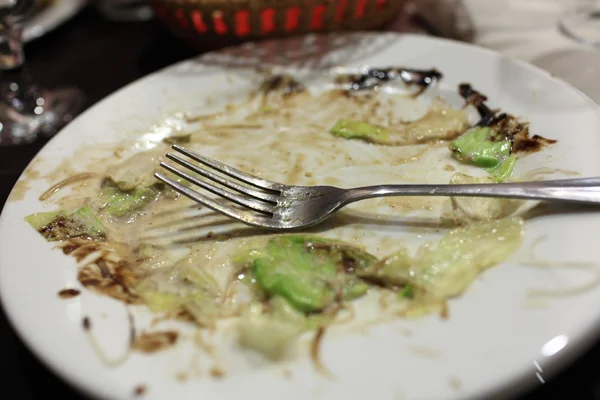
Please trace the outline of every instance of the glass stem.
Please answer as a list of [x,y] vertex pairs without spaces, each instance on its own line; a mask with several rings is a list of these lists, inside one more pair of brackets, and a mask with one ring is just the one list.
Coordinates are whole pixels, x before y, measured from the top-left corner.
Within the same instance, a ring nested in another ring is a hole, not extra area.
[[0,37],[6,38],[4,42],[0,44],[0,92],[1,100],[10,105],[14,110],[20,114],[40,114],[43,110],[44,101],[38,89],[34,84],[26,67],[22,41],[23,27],[23,22],[6,22],[0,25]]

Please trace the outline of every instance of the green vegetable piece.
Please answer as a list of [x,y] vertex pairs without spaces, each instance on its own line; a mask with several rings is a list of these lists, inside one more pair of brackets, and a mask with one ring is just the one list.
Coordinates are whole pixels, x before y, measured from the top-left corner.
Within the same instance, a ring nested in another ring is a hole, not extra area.
[[137,153],[125,160],[108,168],[107,173],[108,177],[116,187],[122,191],[128,192],[138,188],[148,188],[158,182],[154,175],[159,168],[159,164],[162,154],[156,150]]
[[25,221],[29,223],[35,230],[39,231],[43,228],[51,223],[55,220],[59,213],[60,212],[40,212],[29,215],[25,217]]
[[214,276],[207,271],[207,269],[201,266],[187,262],[184,262],[181,268],[181,273],[184,279],[193,284],[195,288],[207,293],[218,295],[220,288],[218,283]]
[[217,321],[226,311],[222,299],[222,294],[217,280],[205,269],[197,266],[195,258],[186,258],[179,262],[173,262],[173,258],[167,253],[158,254],[148,261],[144,268],[148,276],[137,285],[136,291],[142,298],[148,307],[153,310],[167,312],[171,311],[184,310],[195,320],[198,325],[205,327],[214,327]]
[[74,238],[84,238],[92,240],[103,240],[106,234],[106,230],[102,222],[98,217],[95,210],[90,205],[86,205],[74,211],[65,211],[38,213],[27,216],[25,219],[31,226],[39,232],[49,241],[59,241]]
[[407,284],[402,290],[400,293],[400,296],[404,298],[411,299],[413,299],[415,294],[414,293],[414,288],[411,284]]
[[340,294],[343,299],[350,299],[355,298],[365,293],[369,286],[356,277],[356,271],[363,269],[377,260],[375,257],[361,250],[345,244],[325,239],[293,235],[295,236],[281,236],[271,239],[267,244],[265,249],[254,254],[252,268],[255,274],[257,283],[269,295],[277,295],[283,297],[296,309],[303,312],[320,311],[333,303]]
[[176,293],[162,292],[158,292],[158,285],[150,279],[144,279],[135,288],[136,293],[140,295],[147,307],[154,312],[166,312],[173,311],[181,307],[182,303],[182,299]]
[[278,310],[279,314],[284,313],[284,316],[271,313],[265,313],[263,305],[259,303],[257,304],[252,304],[247,311],[243,313],[238,324],[239,342],[242,346],[256,351],[273,360],[279,360],[285,355],[287,350],[290,346],[305,329],[306,319],[302,314],[293,316],[293,310],[288,306],[286,311]]
[[505,260],[517,250],[521,245],[523,234],[523,219],[510,217],[499,220],[483,221],[475,222],[467,226],[452,230],[445,235],[434,250],[427,246],[422,247],[414,259],[414,264],[410,271],[410,275],[414,283],[434,297],[439,299],[443,299],[456,296],[464,292],[478,274],[482,271]]
[[156,192],[150,188],[138,188],[131,191],[122,191],[115,186],[109,185],[102,190],[101,199],[105,205],[105,209],[111,216],[118,217],[123,217],[141,209],[151,202],[156,196]]
[[470,129],[457,139],[451,143],[450,149],[459,161],[468,162],[483,168],[492,168],[496,167],[511,154],[512,144],[508,138],[503,137],[491,129],[486,127],[478,127]]
[[330,130],[330,133],[336,136],[348,139],[362,139],[368,142],[379,143],[388,143],[390,139],[387,130],[383,127],[368,124],[363,122],[350,120],[338,120]]
[[494,168],[487,169],[490,175],[496,182],[500,183],[511,176],[515,166],[516,162],[516,156],[511,156],[505,160],[500,164]]

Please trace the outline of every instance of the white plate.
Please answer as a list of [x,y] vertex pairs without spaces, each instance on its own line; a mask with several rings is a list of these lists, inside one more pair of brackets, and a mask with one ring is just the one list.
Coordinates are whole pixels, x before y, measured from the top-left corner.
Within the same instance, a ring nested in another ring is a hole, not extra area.
[[28,20],[25,26],[23,35],[26,42],[31,41],[40,37],[62,24],[75,15],[87,4],[87,0],[54,0],[49,6],[45,8]]
[[[54,371],[75,386],[97,397],[120,399],[132,398],[135,385],[147,384],[146,399],[316,398],[321,399],[431,399],[476,398],[513,394],[549,378],[596,341],[600,320],[600,288],[594,285],[570,295],[554,296],[532,305],[527,291],[539,288],[567,289],[588,284],[598,276],[597,232],[600,225],[600,214],[569,213],[537,218],[526,223],[526,243],[512,261],[487,271],[461,298],[450,301],[450,318],[444,321],[437,317],[372,326],[366,334],[349,333],[323,342],[323,360],[336,377],[330,380],[315,373],[308,361],[298,361],[289,380],[276,368],[234,373],[219,382],[206,373],[181,384],[173,376],[187,366],[192,349],[187,342],[166,353],[151,356],[134,355],[121,367],[106,367],[93,352],[81,328],[82,317],[89,314],[105,335],[104,343],[114,356],[127,340],[127,320],[122,306],[114,301],[88,293],[70,301],[58,300],[56,293],[66,287],[78,287],[74,260],[55,250],[22,220],[25,215],[47,209],[36,199],[50,184],[25,173],[5,206],[0,221],[0,293],[8,317],[27,345]],[[200,107],[206,96],[225,92],[234,97],[249,87],[241,74],[225,74],[222,65],[240,64],[295,63],[311,69],[339,64],[383,66],[398,65],[420,68],[435,67],[444,73],[445,94],[454,92],[457,84],[468,81],[488,96],[491,104],[530,119],[533,132],[560,140],[556,146],[523,159],[520,169],[563,168],[588,176],[600,176],[600,110],[593,102],[565,83],[536,68],[483,49],[459,43],[409,35],[366,35],[312,38],[245,46],[219,55],[211,54],[203,59],[183,62],[131,84],[79,116],[43,149],[30,167],[39,171],[67,161],[80,145],[108,143],[140,131],[173,112]],[[535,242],[537,258],[552,262],[555,268],[523,266]],[[388,234],[407,233],[404,227],[388,228]]]

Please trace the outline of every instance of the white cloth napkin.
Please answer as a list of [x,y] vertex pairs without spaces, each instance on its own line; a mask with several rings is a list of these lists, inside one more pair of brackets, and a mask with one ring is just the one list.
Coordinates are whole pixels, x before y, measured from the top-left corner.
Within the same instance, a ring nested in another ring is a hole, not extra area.
[[475,43],[532,63],[567,81],[600,104],[600,49],[580,44],[562,34],[558,28],[558,20],[568,9],[591,1],[589,0],[462,0],[475,26]]

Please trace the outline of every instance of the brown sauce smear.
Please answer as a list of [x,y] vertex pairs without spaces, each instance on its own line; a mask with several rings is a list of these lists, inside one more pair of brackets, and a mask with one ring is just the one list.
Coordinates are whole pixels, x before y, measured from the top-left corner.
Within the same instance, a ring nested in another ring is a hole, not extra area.
[[139,385],[135,387],[134,391],[134,395],[139,396],[143,395],[146,391],[147,389],[145,385]]
[[96,252],[99,256],[78,269],[78,280],[86,288],[119,300],[127,304],[141,304],[142,301],[132,288],[141,280],[133,268],[134,262],[125,259],[135,259],[126,245],[112,242],[99,242],[83,239],[72,239],[62,243],[60,247],[64,254],[73,256],[80,263]]
[[58,296],[63,299],[70,299],[76,297],[80,295],[80,291],[76,289],[64,289],[60,291],[59,290]]
[[159,332],[144,333],[140,334],[135,340],[132,346],[133,349],[147,353],[153,353],[170,347],[176,344],[180,334],[176,331],[157,331]]

